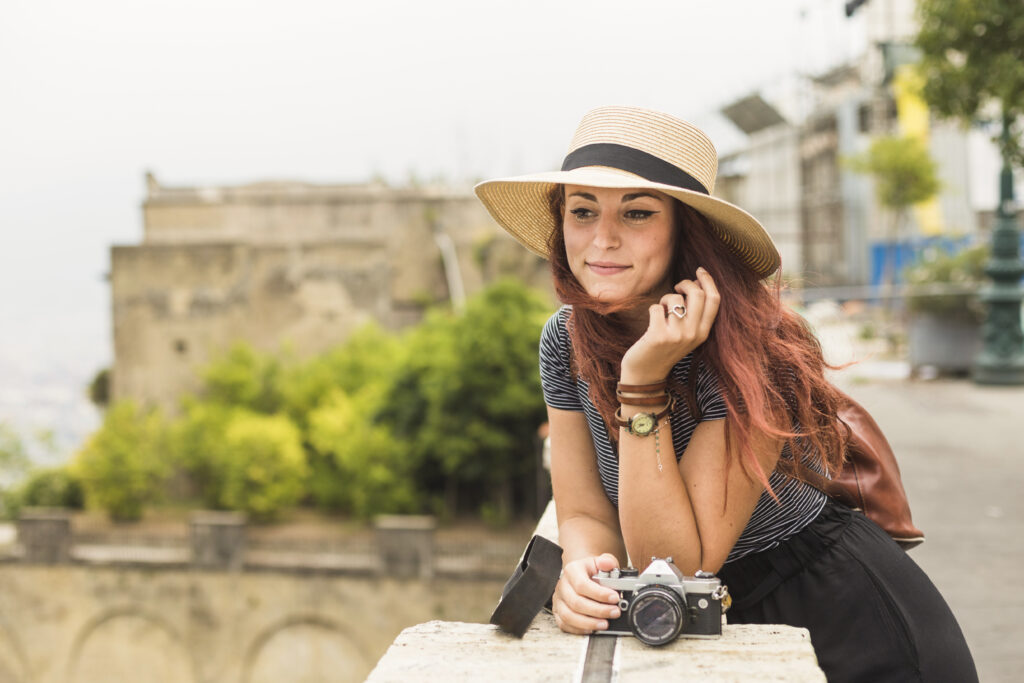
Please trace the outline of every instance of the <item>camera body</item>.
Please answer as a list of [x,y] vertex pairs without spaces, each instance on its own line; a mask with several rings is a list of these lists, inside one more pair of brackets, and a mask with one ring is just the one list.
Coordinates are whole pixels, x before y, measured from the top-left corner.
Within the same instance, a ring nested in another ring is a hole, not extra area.
[[597,633],[613,635],[633,635],[646,644],[654,646],[667,644],[680,636],[695,638],[713,638],[721,636],[722,628],[723,600],[728,604],[728,590],[714,574],[698,571],[696,576],[686,576],[673,563],[670,558],[656,558],[641,572],[633,568],[598,572],[592,578],[603,586],[619,591],[621,616],[609,621],[609,629]]

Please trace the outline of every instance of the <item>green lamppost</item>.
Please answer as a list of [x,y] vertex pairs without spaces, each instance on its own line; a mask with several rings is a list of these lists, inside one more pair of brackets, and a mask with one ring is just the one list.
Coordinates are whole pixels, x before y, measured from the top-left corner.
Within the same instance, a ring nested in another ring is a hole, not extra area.
[[982,329],[984,348],[976,359],[972,373],[976,382],[989,384],[1024,385],[1024,335],[1021,328],[1021,304],[1024,295],[1019,282],[1024,269],[1020,256],[1019,232],[1015,225],[1012,168],[1024,164],[1021,125],[1024,120],[1024,3],[1020,0],[917,0],[917,19],[920,27],[914,43],[921,53],[920,69],[925,78],[924,97],[934,112],[941,117],[957,119],[967,126],[986,117],[989,111],[1001,112],[1002,134],[997,140],[1004,161],[1000,181],[1000,202],[992,238],[992,255],[985,269],[993,283],[982,292],[982,300],[988,304],[988,313]]
[[[992,240],[991,258],[985,269],[993,284],[982,291],[981,299],[989,306],[982,330],[984,347],[975,360],[972,375],[976,382],[984,384],[1024,384],[1024,331],[1022,331],[1021,306],[1024,295],[1020,282],[1024,271],[1024,262],[1020,257],[1020,234],[1015,221],[1017,210],[1014,199],[1012,167],[1008,154],[1004,150],[1000,184],[1000,198]],[[1002,150],[1009,149],[1011,124],[1010,116],[1003,114]]]

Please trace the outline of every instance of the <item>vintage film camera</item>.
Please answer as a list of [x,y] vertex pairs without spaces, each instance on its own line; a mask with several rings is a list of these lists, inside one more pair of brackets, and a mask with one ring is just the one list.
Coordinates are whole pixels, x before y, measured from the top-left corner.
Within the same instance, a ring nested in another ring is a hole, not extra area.
[[716,576],[710,573],[698,571],[696,576],[686,576],[674,565],[671,557],[662,559],[655,558],[642,573],[633,568],[598,572],[593,578],[598,583],[619,592],[621,617],[609,620],[609,629],[595,633],[614,635],[633,635],[646,644],[654,646],[667,644],[678,637],[711,638],[720,636],[722,631],[722,615],[730,602],[727,589]]

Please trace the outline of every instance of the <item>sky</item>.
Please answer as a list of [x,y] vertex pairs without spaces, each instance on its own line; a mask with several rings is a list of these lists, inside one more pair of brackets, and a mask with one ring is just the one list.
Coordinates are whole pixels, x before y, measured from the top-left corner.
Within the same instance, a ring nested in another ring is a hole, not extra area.
[[229,184],[266,180],[357,182],[380,176],[396,184],[413,177],[456,182],[557,168],[582,113],[596,105],[625,104],[661,109],[704,127],[721,149],[739,144],[742,136],[717,114],[720,107],[750,93],[783,89],[799,74],[819,73],[861,51],[863,27],[843,15],[843,0],[523,0],[497,3],[484,0],[378,0],[355,3],[344,0],[178,0],[169,3],[144,0],[4,0],[0,5],[0,420],[41,428],[54,419],[88,426],[96,417],[81,405],[81,387],[112,359],[109,289],[105,281],[111,245],[140,243],[145,171],[152,171],[163,185]]

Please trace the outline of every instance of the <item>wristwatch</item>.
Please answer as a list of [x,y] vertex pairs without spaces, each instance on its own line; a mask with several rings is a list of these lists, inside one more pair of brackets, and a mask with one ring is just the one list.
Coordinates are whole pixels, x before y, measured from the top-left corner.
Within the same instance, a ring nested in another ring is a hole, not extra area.
[[624,428],[631,434],[638,436],[645,437],[655,432],[659,421],[671,412],[674,404],[673,398],[669,398],[667,405],[658,414],[652,413],[640,412],[628,419],[622,417],[621,412],[621,405],[615,414],[615,418],[619,426]]

